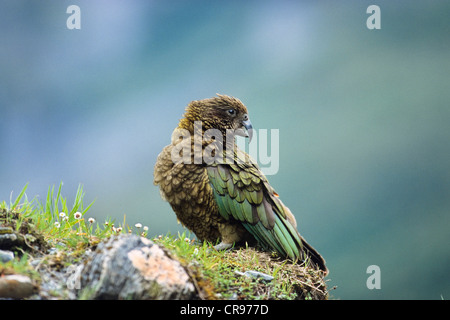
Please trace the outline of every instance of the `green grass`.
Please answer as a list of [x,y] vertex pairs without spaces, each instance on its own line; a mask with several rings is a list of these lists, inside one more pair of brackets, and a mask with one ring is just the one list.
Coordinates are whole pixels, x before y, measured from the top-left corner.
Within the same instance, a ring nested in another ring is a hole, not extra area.
[[[168,249],[183,264],[191,270],[204,299],[247,299],[256,300],[279,299],[325,299],[327,295],[325,283],[319,272],[304,265],[295,264],[290,261],[279,258],[275,253],[263,252],[253,248],[244,247],[226,251],[216,251],[210,243],[197,243],[191,238],[189,233],[183,233],[176,236],[171,235],[161,236],[152,240]],[[271,282],[243,276],[239,274],[249,270],[261,272],[275,278]]]
[[[6,263],[0,262],[0,276],[8,274],[23,274],[31,277],[38,286],[41,281],[40,276],[36,269],[31,263],[35,259],[44,257],[38,266],[48,265],[48,268],[61,268],[77,261],[87,249],[95,247],[98,242],[112,235],[123,232],[131,232],[132,228],[126,224],[125,218],[123,223],[116,224],[112,219],[102,222],[98,222],[87,214],[94,202],[86,205],[83,200],[84,194],[81,184],[78,188],[72,206],[62,194],[62,182],[57,189],[53,186],[49,188],[45,200],[41,201],[36,197],[30,200],[26,194],[27,184],[14,200],[0,202],[0,227],[7,227],[22,239],[21,244],[10,248],[1,248],[10,250],[15,253],[15,259]],[[59,254],[48,255],[49,248],[59,249]],[[134,231],[145,236],[138,230]]]
[[[236,248],[226,251],[216,251],[210,243],[198,243],[188,232],[176,235],[155,236],[152,240],[163,247],[184,265],[193,278],[202,299],[327,299],[326,285],[321,274],[305,265],[300,265],[279,258],[275,253],[263,252],[253,248]],[[0,263],[0,274],[16,273],[29,275],[38,285],[41,280],[39,274],[30,262],[37,256],[45,257],[42,263],[47,263],[49,268],[61,267],[76,262],[88,248],[94,248],[101,241],[117,233],[134,233],[146,237],[149,229],[138,224],[132,228],[126,223],[125,215],[123,222],[118,224],[112,220],[98,222],[87,213],[94,203],[85,204],[83,188],[79,186],[73,204],[70,206],[62,195],[62,183],[58,188],[50,187],[44,202],[34,198],[30,201],[26,194],[27,184],[21,191],[16,199],[0,203],[0,226],[9,227],[17,234],[23,234],[25,245],[20,248],[15,248],[16,256],[14,260],[7,263]],[[271,282],[244,276],[241,274],[250,270],[264,273],[274,278]],[[60,248],[61,255],[47,255],[50,247]]]
[[[87,205],[83,203],[84,194],[82,186],[78,187],[73,204],[69,206],[66,198],[62,196],[62,182],[56,191],[54,186],[49,187],[46,198],[44,202],[39,201],[37,196],[30,201],[26,195],[27,184],[21,191],[13,203],[11,200],[9,205],[4,201],[0,203],[0,210],[4,213],[3,222],[12,226],[15,230],[19,230],[24,221],[33,221],[33,226],[39,234],[41,234],[50,245],[62,245],[66,246],[70,249],[74,249],[81,246],[96,243],[101,240],[114,234],[125,232],[130,232],[134,229],[126,224],[125,217],[122,223],[116,224],[114,220],[109,219],[102,223],[96,221],[94,217],[90,217],[87,213],[94,202]],[[146,235],[146,231],[139,233],[139,228],[135,228],[137,233]]]

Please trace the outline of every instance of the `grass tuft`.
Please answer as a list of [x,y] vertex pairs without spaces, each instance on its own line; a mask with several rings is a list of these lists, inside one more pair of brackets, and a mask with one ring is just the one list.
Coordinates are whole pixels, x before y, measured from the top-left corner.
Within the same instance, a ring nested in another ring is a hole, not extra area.
[[[0,226],[5,230],[11,230],[21,239],[20,244],[10,249],[15,252],[15,259],[6,263],[0,263],[0,275],[15,273],[30,276],[38,287],[42,280],[38,270],[46,269],[51,270],[64,268],[78,260],[87,249],[94,249],[99,242],[117,233],[135,233],[146,238],[149,228],[138,223],[133,226],[127,225],[125,215],[121,224],[110,219],[101,224],[88,214],[94,202],[86,205],[83,200],[85,195],[82,185],[78,187],[73,204],[69,206],[66,199],[62,195],[62,182],[57,189],[53,186],[49,187],[45,201],[41,202],[36,198],[29,200],[26,194],[26,184],[15,200],[10,199],[9,204],[0,201]],[[279,258],[275,253],[261,251],[250,247],[233,248],[227,251],[216,251],[210,243],[199,243],[187,232],[154,237],[154,242],[165,248],[168,253],[182,263],[195,283],[201,299],[250,299],[254,300],[279,299],[328,299],[326,285],[321,272],[309,267],[307,263],[299,264]],[[58,292],[46,293],[53,298],[66,298],[68,293]],[[247,271],[265,274],[265,279],[245,276]],[[56,254],[48,254],[51,248],[55,249]]]
[[[276,299],[297,300],[328,299],[328,294],[322,272],[314,269],[305,264],[298,264],[288,260],[282,259],[274,253],[262,251],[251,247],[241,247],[226,251],[216,251],[211,243],[198,243],[187,233],[183,233],[175,236],[169,234],[152,239],[170,251],[185,267],[190,269],[191,274],[197,282],[197,288],[200,292],[201,299],[234,299],[257,300],[272,300]],[[247,271],[256,271],[274,277],[270,282],[259,278],[241,276]]]

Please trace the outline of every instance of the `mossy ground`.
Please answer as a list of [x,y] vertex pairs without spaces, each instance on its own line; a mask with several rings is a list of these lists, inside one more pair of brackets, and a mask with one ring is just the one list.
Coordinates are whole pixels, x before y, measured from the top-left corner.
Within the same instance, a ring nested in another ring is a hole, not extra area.
[[[114,220],[103,223],[93,223],[92,218],[84,218],[91,205],[83,206],[83,189],[79,188],[72,208],[68,208],[66,199],[61,196],[61,184],[58,190],[50,187],[45,203],[40,203],[35,199],[28,201],[24,188],[14,203],[7,205],[5,201],[0,203],[0,227],[9,227],[21,240],[11,250],[15,252],[15,259],[6,263],[0,263],[0,276],[13,273],[28,275],[33,281],[37,289],[32,299],[52,298],[59,299],[69,299],[68,290],[52,289],[53,293],[44,290],[47,277],[43,273],[55,274],[79,260],[86,250],[93,249],[101,241],[116,233],[134,232],[147,237],[147,231],[142,232],[141,227],[135,228],[128,226],[124,220],[122,224],[114,225]],[[298,264],[291,261],[282,259],[273,253],[261,251],[255,248],[247,247],[234,248],[226,251],[216,251],[211,243],[197,243],[188,233],[168,235],[149,238],[166,249],[169,254],[181,262],[194,280],[200,299],[246,299],[250,300],[285,299],[328,299],[328,294],[326,284],[322,273],[304,264]],[[248,277],[241,275],[247,271],[256,271],[274,277],[270,281],[259,278]],[[65,281],[62,273],[60,278],[56,277],[54,281]],[[63,284],[58,288],[65,288]]]
[[[159,239],[154,239],[155,242],[162,245],[178,258],[193,274],[193,278],[197,281],[200,294],[202,299],[249,299],[253,300],[284,299],[290,300],[295,299],[320,299],[328,299],[328,294],[322,272],[303,264],[298,264],[278,257],[275,253],[265,252],[252,247],[240,247],[225,251],[216,251],[210,243],[199,244],[182,234],[177,236],[166,236]],[[249,277],[242,274],[248,271],[256,271],[272,277],[270,281],[259,278]]]

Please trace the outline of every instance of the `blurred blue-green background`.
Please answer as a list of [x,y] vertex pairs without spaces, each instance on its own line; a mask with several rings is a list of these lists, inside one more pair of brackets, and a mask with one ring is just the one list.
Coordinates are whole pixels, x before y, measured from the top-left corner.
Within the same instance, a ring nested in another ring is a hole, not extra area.
[[[78,1],[10,1],[0,3],[0,201],[14,198],[28,181],[28,197],[45,197],[48,187],[64,181],[63,195],[72,200],[79,184],[84,184],[86,202],[96,201],[89,214],[99,221],[111,216],[121,222],[125,213],[128,224],[147,224],[151,236],[182,230],[168,204],[161,200],[158,189],[153,184],[153,166],[161,149],[169,143],[171,133],[188,102],[222,93],[238,97],[246,104],[255,128],[280,129],[280,165],[278,173],[267,178],[296,216],[300,231],[326,258],[330,270],[329,285],[339,287],[330,294],[338,299],[450,299],[450,2],[444,1]],[[366,26],[367,6],[378,4],[381,10],[381,30],[369,30]],[[68,30],[66,8],[73,3],[81,8],[81,30]],[[381,290],[368,290],[366,268],[374,264],[381,268]]]

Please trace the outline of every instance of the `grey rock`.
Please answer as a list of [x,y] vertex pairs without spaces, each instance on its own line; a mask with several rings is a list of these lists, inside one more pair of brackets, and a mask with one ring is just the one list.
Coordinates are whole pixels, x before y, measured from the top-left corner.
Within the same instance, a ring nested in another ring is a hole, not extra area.
[[0,262],[5,263],[14,259],[14,253],[12,251],[6,250],[0,250]]
[[258,271],[250,270],[249,270],[244,272],[243,273],[239,271],[235,271],[235,274],[242,276],[243,276],[256,279],[261,279],[264,281],[270,282],[271,281],[275,278],[267,274]]
[[85,263],[80,268],[74,267],[67,283],[76,290],[83,298],[96,299],[191,299],[196,297],[195,286],[187,271],[178,261],[169,257],[163,249],[148,239],[134,235],[120,234],[100,243],[95,251],[91,253],[84,259]]

